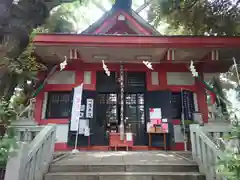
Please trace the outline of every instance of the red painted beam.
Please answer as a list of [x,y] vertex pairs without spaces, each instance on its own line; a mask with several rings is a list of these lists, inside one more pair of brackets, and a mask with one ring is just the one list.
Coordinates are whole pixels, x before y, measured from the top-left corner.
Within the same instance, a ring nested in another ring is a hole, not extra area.
[[160,47],[169,48],[198,48],[202,47],[209,48],[238,47],[240,47],[240,37],[205,37],[170,36],[117,36],[111,35],[107,36],[101,35],[88,35],[56,34],[38,34],[33,41],[36,45],[66,45],[91,46],[107,47],[111,46],[120,47],[137,47],[148,48],[157,47],[162,48]]

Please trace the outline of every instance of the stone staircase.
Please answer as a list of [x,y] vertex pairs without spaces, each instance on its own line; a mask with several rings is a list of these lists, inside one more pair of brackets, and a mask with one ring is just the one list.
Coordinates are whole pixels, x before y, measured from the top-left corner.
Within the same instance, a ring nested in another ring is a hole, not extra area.
[[168,152],[156,151],[134,152],[128,152],[121,151],[117,152],[80,152],[76,154],[65,154],[64,156],[57,159],[50,165],[48,173],[44,175],[44,180],[205,180],[205,176],[199,173],[197,164],[193,161],[189,152]]
[[231,132],[231,126],[224,124],[208,124],[201,126],[194,124],[190,125],[192,153],[188,152],[156,151],[134,152],[82,152],[74,154],[63,152],[54,153],[54,147],[56,140],[56,125],[50,124],[43,127],[35,126],[17,127],[18,135],[17,139],[21,142],[22,138],[25,142],[19,144],[20,146],[17,152],[14,156],[10,156],[7,163],[4,180],[44,180],[62,180],[73,180],[86,179],[90,180],[111,179],[146,179],[153,180],[158,179],[175,180],[173,179],[182,180],[205,180],[227,179],[216,173],[218,160],[225,159],[225,155],[214,142],[220,137]]

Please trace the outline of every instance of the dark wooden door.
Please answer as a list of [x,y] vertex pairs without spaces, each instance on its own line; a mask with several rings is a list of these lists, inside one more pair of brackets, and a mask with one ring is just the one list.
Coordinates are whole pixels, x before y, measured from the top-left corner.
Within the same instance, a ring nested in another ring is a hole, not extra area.
[[108,139],[107,128],[107,124],[110,123],[117,123],[118,118],[117,117],[117,94],[113,93],[99,93],[97,94],[96,103],[96,116],[95,120],[92,124],[93,137],[92,144],[93,145],[108,145],[109,141]]
[[127,93],[129,94],[125,94],[125,109],[126,127],[130,124],[131,130],[134,134],[134,145],[146,145],[146,127],[145,115],[144,98],[144,93]]

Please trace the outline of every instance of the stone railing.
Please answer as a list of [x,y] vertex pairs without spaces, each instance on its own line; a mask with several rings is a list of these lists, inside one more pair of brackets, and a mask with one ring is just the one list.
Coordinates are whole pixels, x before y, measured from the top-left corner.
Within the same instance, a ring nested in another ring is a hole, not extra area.
[[38,126],[33,119],[25,118],[20,118],[12,123],[12,127],[14,127],[15,133],[15,134],[17,141],[22,142],[31,142],[36,136],[43,128],[45,126]]
[[56,126],[54,125],[47,125],[41,130],[31,142],[27,142],[21,143],[20,148],[17,153],[10,156],[6,167],[5,180],[42,180],[43,178],[44,173],[46,173],[48,169],[49,165],[53,158],[54,147],[55,143],[56,135]]
[[36,136],[43,128],[43,126],[14,126],[15,133],[16,137],[16,140],[20,142],[31,142]]
[[221,150],[224,150],[225,148],[225,143],[223,139],[228,136],[230,135],[231,129],[231,125],[228,123],[210,123],[203,126],[201,126],[201,130],[218,146]]
[[216,139],[224,137],[225,135],[229,135],[231,129],[231,125],[228,123],[209,123],[202,126],[201,125],[201,129],[212,139]]
[[[222,178],[216,174],[217,168],[217,162],[222,159],[223,159],[224,155],[224,154],[213,140],[216,138],[211,138],[210,134],[225,134],[230,132],[230,125],[229,128],[225,126],[225,129],[220,128],[221,124],[220,126],[214,125],[201,126],[193,124],[194,125],[190,125],[191,141],[192,147],[192,151],[193,159],[197,162],[199,166],[200,172],[205,174],[207,180],[222,180]],[[216,135],[212,136],[213,137]]]

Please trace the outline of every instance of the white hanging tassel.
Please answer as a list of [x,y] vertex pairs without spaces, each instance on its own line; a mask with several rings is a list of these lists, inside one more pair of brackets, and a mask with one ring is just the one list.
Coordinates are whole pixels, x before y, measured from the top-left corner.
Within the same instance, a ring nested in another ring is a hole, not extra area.
[[104,61],[105,60],[102,60],[103,68],[105,72],[107,75],[108,76],[110,76],[110,72],[107,66]]
[[198,73],[195,68],[193,61],[191,61],[190,66],[190,70],[193,76],[194,77],[198,77]]
[[64,56],[64,60],[61,64],[60,62],[60,70],[61,72],[64,68],[65,70],[65,68],[67,64],[67,58],[68,57]]
[[13,0],[13,2],[12,3],[16,5],[18,4],[20,0]]
[[143,64],[149,69],[153,70],[153,68],[151,62],[147,61],[143,61]]

